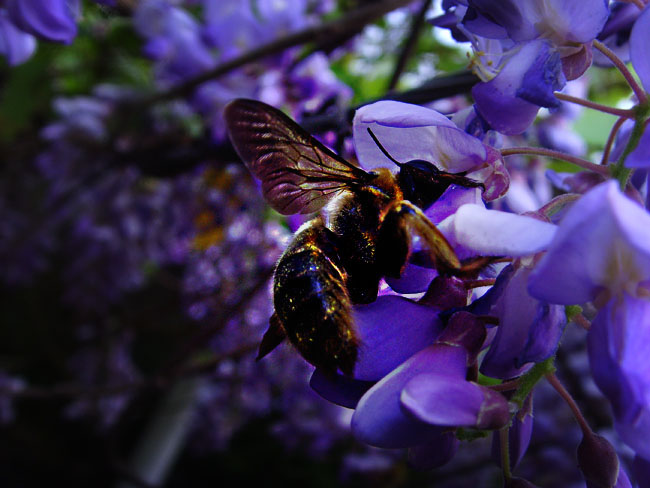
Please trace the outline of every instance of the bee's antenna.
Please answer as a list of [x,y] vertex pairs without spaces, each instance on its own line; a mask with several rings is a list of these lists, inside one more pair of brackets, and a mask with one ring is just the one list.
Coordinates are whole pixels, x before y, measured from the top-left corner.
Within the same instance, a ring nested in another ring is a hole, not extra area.
[[404,164],[405,163],[401,163],[392,157],[388,152],[382,145],[371,129],[368,126],[367,130],[369,134],[377,146],[388,159],[389,159],[399,167],[401,168]]

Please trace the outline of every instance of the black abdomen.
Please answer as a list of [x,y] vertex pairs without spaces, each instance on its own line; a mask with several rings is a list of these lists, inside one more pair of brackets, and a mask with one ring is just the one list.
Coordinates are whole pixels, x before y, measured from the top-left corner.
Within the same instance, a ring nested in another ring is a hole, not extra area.
[[355,332],[351,312],[351,304],[347,289],[347,274],[342,267],[336,235],[324,226],[322,219],[318,218],[308,223],[297,235],[279,260],[276,270],[274,284],[274,301],[275,311],[291,342],[308,362],[333,372],[338,368],[346,374],[352,374],[357,353],[358,339]]

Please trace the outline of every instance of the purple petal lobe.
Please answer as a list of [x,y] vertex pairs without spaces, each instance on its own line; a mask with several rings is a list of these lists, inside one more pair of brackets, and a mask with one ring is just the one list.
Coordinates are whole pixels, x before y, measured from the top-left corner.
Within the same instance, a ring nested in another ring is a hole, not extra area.
[[563,306],[543,304],[528,294],[527,285],[530,268],[519,268],[513,275],[492,311],[499,319],[499,326],[491,345],[481,365],[481,372],[488,376],[499,378],[512,378],[522,373],[526,364],[545,359],[555,352],[566,322]]
[[559,100],[555,97],[553,92],[561,89],[566,83],[562,70],[562,65],[559,53],[550,51],[548,45],[544,45],[544,47],[537,55],[533,63],[526,72],[523,77],[521,87],[517,89],[516,96],[540,106],[551,108],[557,108],[560,104]]
[[433,110],[415,105],[389,101],[383,101],[362,107],[357,111],[353,124],[354,141],[358,159],[365,169],[396,166],[382,152],[372,139],[366,129],[370,128],[387,151],[398,161],[405,162],[417,159],[433,162],[439,169],[450,172],[458,172],[471,170],[483,165],[487,159],[487,148],[477,139],[459,129],[446,117]]
[[401,394],[401,402],[405,409],[416,418],[431,425],[487,428],[503,426],[508,421],[508,406],[507,401],[503,396],[488,389],[460,378],[451,377],[440,373],[425,373],[415,377],[406,384]]
[[355,408],[360,398],[372,387],[373,383],[353,379],[337,373],[332,375],[326,373],[317,368],[312,375],[310,381],[310,387],[325,399],[335,404],[348,408]]
[[638,455],[637,455],[634,460],[632,464],[632,471],[635,477],[639,484],[639,488],[650,488],[650,460],[644,458]]
[[385,279],[386,283],[396,292],[402,294],[420,293],[421,292],[426,291],[430,283],[437,275],[437,271],[434,269],[418,266],[414,264],[408,264],[399,279],[387,277]]
[[43,39],[57,42],[70,43],[76,35],[77,31],[74,15],[78,7],[78,1],[54,0],[9,0],[6,5],[7,10],[12,21],[23,30]]
[[405,384],[414,377],[420,374],[430,372],[441,372],[461,379],[465,377],[467,355],[463,348],[443,345],[432,345],[421,351],[386,376],[367,392],[358,403],[351,423],[353,434],[361,441],[373,446],[387,448],[401,448],[423,444],[441,433],[440,427],[432,426],[415,419],[403,411],[400,401],[400,394]]
[[417,469],[428,470],[442,466],[451,460],[455,454],[459,446],[459,442],[453,431],[445,431],[423,445],[411,447],[408,452],[408,460],[410,465]]
[[650,52],[650,37],[648,34],[650,31],[650,10],[647,6],[636,21],[632,29],[630,37],[630,57],[635,70],[639,76],[646,92],[650,92],[650,58],[647,53]]
[[9,65],[13,66],[22,63],[31,57],[36,47],[36,41],[33,36],[17,28],[7,17],[6,11],[0,10],[0,53],[5,56]]
[[595,382],[611,403],[616,421],[616,429],[622,439],[640,455],[650,459],[650,445],[647,441],[650,437],[650,300],[634,298],[624,294],[622,298],[612,299],[599,313],[593,323],[588,336],[588,350],[591,368]]
[[[505,256],[524,256],[534,254],[546,249],[550,243],[556,231],[555,225],[529,217],[495,210],[489,210],[479,205],[468,204],[461,206],[454,216],[452,221],[443,223],[441,227],[447,236],[451,236],[453,241],[471,250],[480,255]],[[445,232],[447,225],[452,228]]]
[[607,289],[616,294],[624,290],[636,296],[639,284],[650,277],[650,216],[638,205],[621,193],[616,182],[608,181],[592,189],[573,205],[562,220],[548,251],[531,274],[529,288],[531,295],[551,303],[557,303],[566,305],[583,303],[594,299],[600,290]]
[[378,297],[375,302],[367,305],[359,305],[354,307],[354,316],[361,342],[354,374],[355,379],[370,381],[379,380],[414,354],[435,341],[442,329],[442,324],[438,318],[439,310],[415,303],[407,299],[392,295]]

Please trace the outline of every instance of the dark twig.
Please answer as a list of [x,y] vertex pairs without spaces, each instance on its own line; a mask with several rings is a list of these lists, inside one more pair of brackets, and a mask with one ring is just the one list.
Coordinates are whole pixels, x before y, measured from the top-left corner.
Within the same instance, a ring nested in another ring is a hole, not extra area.
[[400,52],[392,75],[388,85],[388,91],[394,90],[406,66],[407,61],[412,54],[425,21],[426,14],[433,0],[424,0],[422,3],[421,8],[413,18],[408,36],[405,41]]
[[359,105],[340,111],[312,116],[305,116],[299,124],[309,132],[316,133],[331,130],[338,131],[350,125],[353,119],[355,111],[362,106],[382,100],[392,100],[415,104],[424,104],[456,95],[468,93],[479,80],[471,71],[463,71],[453,74],[433,78],[416,88],[402,92],[392,92],[376,99],[367,101]]
[[349,31],[359,30],[365,26],[375,21],[387,13],[395,9],[409,4],[414,0],[382,0],[352,11],[341,18],[302,30],[277,39],[269,43],[247,52],[238,57],[223,63],[210,70],[173,87],[166,91],[155,94],[139,102],[143,104],[150,104],[185,96],[189,94],[202,83],[215,79],[247,64],[281,52],[286,49],[308,43],[324,43]]

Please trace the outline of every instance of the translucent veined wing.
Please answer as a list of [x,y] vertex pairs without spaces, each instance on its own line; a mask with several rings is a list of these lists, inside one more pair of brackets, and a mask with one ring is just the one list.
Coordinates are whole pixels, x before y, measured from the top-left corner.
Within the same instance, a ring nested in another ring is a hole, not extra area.
[[277,109],[259,101],[238,98],[227,105],[224,112],[226,123],[230,137],[237,152],[253,174],[261,180],[264,197],[273,208],[282,214],[310,213],[318,210],[341,191],[350,190],[370,176],[366,171],[338,156],[319,142],[286,115]]

